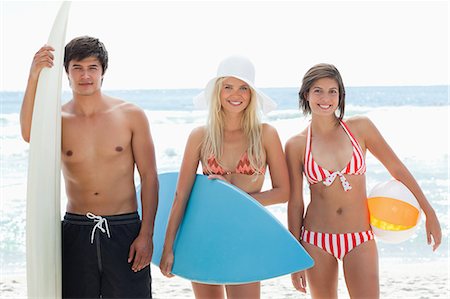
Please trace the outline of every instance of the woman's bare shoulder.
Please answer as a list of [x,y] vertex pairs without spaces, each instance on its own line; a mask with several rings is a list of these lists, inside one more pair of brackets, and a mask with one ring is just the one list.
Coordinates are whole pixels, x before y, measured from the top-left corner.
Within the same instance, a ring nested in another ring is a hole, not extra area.
[[286,143],[286,147],[289,147],[293,149],[304,149],[305,147],[307,136],[307,129],[305,128],[304,130],[297,134],[289,138]]

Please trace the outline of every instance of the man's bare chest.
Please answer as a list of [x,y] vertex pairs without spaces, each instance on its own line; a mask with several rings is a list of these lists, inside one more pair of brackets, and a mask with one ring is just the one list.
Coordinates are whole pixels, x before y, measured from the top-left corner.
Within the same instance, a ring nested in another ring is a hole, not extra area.
[[111,160],[131,153],[132,131],[126,122],[120,121],[120,119],[113,120],[107,119],[96,119],[87,121],[69,120],[63,120],[62,129],[62,159],[63,163],[83,163],[81,162],[96,163]]

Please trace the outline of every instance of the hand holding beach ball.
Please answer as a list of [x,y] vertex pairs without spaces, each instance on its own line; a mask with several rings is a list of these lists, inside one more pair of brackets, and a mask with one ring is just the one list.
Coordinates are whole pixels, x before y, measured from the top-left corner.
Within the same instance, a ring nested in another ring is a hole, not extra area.
[[420,218],[420,207],[415,197],[409,189],[403,184],[396,179],[376,185],[370,192],[368,198],[368,204],[370,216],[370,223],[373,231],[376,237],[384,241],[391,243],[399,243],[405,241],[414,233]]

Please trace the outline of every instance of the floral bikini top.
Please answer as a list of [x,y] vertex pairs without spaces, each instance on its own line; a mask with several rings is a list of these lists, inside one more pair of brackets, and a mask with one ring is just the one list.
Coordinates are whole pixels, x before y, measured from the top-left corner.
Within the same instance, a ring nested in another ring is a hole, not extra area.
[[307,138],[305,151],[304,168],[304,172],[307,179],[310,184],[315,184],[322,181],[324,185],[329,186],[333,183],[337,176],[339,177],[342,186],[345,191],[349,191],[352,188],[347,180],[344,176],[344,174],[353,175],[363,175],[366,171],[366,167],[364,155],[361,147],[356,139],[349,130],[346,124],[342,121],[339,122],[347,134],[351,142],[353,150],[351,159],[345,167],[341,170],[328,170],[323,168],[315,162],[312,156],[311,147],[311,124],[308,128]]
[[[251,165],[248,157],[247,150],[242,155],[236,167],[233,171],[227,171],[220,166],[216,159],[215,155],[210,156],[207,161],[208,166],[213,174],[221,175],[232,174],[236,173],[237,174],[253,175],[256,171]],[[210,174],[206,168],[207,167],[203,167],[203,174]],[[265,174],[266,167],[265,166],[261,168],[262,174]]]

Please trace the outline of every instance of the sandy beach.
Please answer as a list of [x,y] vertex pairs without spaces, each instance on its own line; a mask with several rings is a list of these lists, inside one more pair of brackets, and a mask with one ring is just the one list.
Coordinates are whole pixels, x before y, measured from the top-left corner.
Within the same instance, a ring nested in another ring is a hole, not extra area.
[[[448,259],[437,259],[427,262],[414,263],[396,259],[385,259],[380,261],[380,284],[381,298],[450,298],[449,277],[449,266]],[[152,265],[153,289],[153,297],[158,299],[169,299],[194,298],[191,288],[190,282],[182,278],[176,277],[170,279],[163,277],[158,268]],[[291,284],[290,275],[285,276],[263,281],[261,290],[262,298],[310,298],[310,294],[302,294],[295,291]],[[0,298],[26,298],[26,277],[24,272],[23,274],[7,275],[2,275],[0,282]],[[345,285],[342,271],[339,272],[339,298],[349,298]]]

